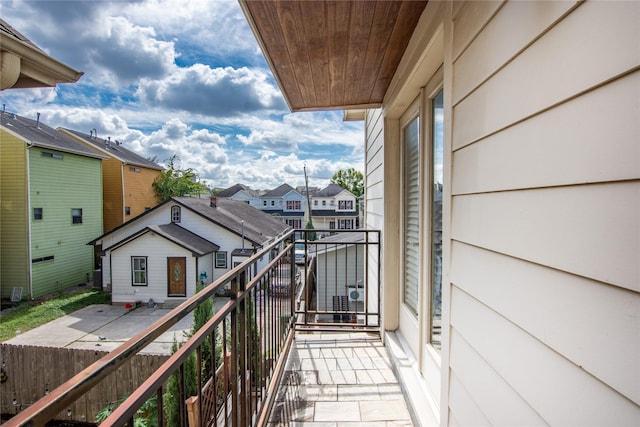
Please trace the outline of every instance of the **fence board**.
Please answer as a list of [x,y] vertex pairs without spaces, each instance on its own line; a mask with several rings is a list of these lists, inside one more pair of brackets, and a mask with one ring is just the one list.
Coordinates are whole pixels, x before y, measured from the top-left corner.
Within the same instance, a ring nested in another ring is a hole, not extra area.
[[[6,374],[4,382],[0,383],[0,412],[4,415],[12,415],[29,406],[45,395],[47,389],[51,391],[108,353],[103,351],[16,345],[0,343],[0,365]],[[158,369],[169,356],[155,355],[137,355],[132,359],[69,407],[72,415],[68,416],[66,408],[55,419],[88,422],[93,422],[97,413],[110,402],[115,402],[125,394],[130,393],[136,388],[153,372]]]

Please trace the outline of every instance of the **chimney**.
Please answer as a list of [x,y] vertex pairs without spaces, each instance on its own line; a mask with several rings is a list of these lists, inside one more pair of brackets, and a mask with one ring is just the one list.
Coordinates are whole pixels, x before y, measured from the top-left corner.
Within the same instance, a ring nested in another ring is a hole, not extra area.
[[210,199],[210,207],[215,208],[217,207],[218,202],[218,198],[214,196],[211,196]]
[[37,112],[36,128],[39,128],[40,116],[40,112]]

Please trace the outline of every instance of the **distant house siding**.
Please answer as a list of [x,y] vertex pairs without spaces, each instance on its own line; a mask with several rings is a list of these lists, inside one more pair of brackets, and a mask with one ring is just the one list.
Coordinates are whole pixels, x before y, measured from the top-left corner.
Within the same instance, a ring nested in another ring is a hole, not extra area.
[[[167,257],[186,257],[186,292],[188,298],[195,293],[195,286],[197,278],[195,270],[196,260],[189,251],[154,233],[147,233],[142,236],[110,252],[111,263],[119,268],[113,270],[112,297],[112,303],[122,303],[139,301],[146,302],[151,299],[158,303],[164,302],[171,299],[168,295]],[[147,257],[147,286],[132,286],[131,260],[132,256],[142,256]],[[179,299],[183,299],[186,297],[174,297]]]
[[[364,283],[364,254],[365,248],[361,245],[351,245],[347,247],[343,245],[333,245],[329,244],[325,245],[317,244],[318,253],[316,262],[317,284],[317,309],[320,311],[329,310],[333,310],[333,296],[340,296],[348,298],[348,285],[355,285],[357,281]],[[349,308],[352,312],[356,310],[356,304],[353,302],[349,302]],[[359,311],[363,311],[363,306],[361,302],[357,307]]]
[[112,157],[103,160],[103,172],[104,192],[103,196],[104,204],[104,232],[109,231],[123,223],[125,219],[124,213],[123,196],[123,191],[122,162]]
[[[94,266],[93,247],[86,244],[93,238],[102,233],[102,184],[101,160],[57,151],[34,147],[29,150],[30,190],[32,206],[43,206],[44,217],[42,221],[32,221],[31,258],[36,259],[53,256],[53,260],[40,261],[32,264],[33,284],[33,296],[40,296],[86,282],[87,277],[92,278]],[[82,209],[82,224],[72,224],[71,209]],[[62,155],[62,159],[41,156],[43,151]]]
[[455,10],[453,30],[451,48],[451,109],[446,113],[452,118],[451,237],[450,359],[445,378],[449,379],[449,420],[461,424],[633,425],[640,419],[640,337],[637,317],[640,310],[640,129],[640,48],[640,2],[513,2],[477,5],[472,1]]
[[152,169],[130,165],[123,165],[124,185],[125,190],[124,194],[125,206],[129,206],[131,210],[131,215],[123,217],[125,222],[134,217],[146,211],[146,209],[155,207],[158,203],[152,185],[155,179],[160,176],[160,171]]
[[14,287],[23,287],[23,297],[27,297],[29,289],[28,238],[28,223],[30,216],[28,211],[27,190],[26,145],[22,140],[0,129],[0,271],[0,293],[2,298],[10,297]]

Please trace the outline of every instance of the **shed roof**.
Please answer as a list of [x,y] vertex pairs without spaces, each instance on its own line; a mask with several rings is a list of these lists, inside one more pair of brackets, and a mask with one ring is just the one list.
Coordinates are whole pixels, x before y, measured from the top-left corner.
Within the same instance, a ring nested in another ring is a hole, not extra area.
[[150,232],[154,232],[160,236],[190,251],[198,256],[202,256],[211,253],[220,249],[218,245],[203,238],[185,229],[174,223],[159,225],[151,225],[144,228],[132,235],[113,245],[110,249],[114,250],[135,239]]

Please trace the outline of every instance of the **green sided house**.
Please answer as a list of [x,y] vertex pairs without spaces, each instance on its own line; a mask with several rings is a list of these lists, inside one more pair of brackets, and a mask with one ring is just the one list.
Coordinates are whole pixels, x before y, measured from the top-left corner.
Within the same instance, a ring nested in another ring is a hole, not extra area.
[[36,120],[32,120],[3,111],[0,115],[0,291],[2,297],[33,298],[65,289],[91,280],[94,268],[93,248],[85,243],[102,233],[102,155]]

